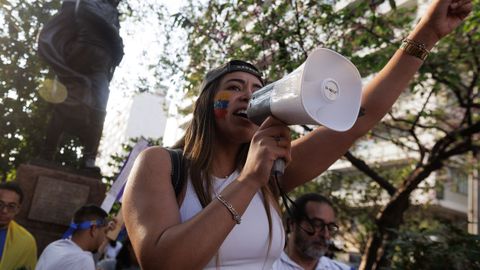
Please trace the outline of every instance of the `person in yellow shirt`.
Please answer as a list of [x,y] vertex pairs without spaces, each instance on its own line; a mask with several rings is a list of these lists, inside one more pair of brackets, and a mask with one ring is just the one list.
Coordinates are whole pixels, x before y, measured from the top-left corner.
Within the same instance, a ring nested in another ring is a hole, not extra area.
[[23,200],[23,193],[17,182],[7,182],[3,183],[0,183],[0,269],[11,270],[23,269],[34,270],[37,260],[37,248],[35,239],[26,229],[14,221],[15,216],[20,212],[20,208]]

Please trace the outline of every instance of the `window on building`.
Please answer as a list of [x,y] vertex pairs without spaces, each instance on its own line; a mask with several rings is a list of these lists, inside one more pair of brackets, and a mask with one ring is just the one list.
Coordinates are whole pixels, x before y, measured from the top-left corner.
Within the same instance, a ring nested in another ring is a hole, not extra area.
[[468,173],[460,168],[449,168],[450,186],[451,191],[457,193],[467,195],[468,193]]

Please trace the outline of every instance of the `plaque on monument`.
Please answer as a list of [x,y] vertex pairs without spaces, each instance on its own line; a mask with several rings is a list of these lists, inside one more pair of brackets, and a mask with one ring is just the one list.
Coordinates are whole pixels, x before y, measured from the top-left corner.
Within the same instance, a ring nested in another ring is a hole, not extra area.
[[39,176],[35,189],[31,207],[28,214],[28,218],[34,220],[62,225],[68,225],[70,222],[73,214],[76,210],[87,202],[90,191],[90,187],[86,185],[69,182],[58,179],[43,176]]
[[21,164],[17,170],[17,180],[25,194],[22,208],[16,219],[19,223],[28,229],[34,236],[37,242],[39,254],[50,243],[60,238],[67,229],[74,212],[78,208],[86,204],[100,205],[105,197],[105,187],[100,178],[94,178],[83,173],[79,173],[69,168],[49,166],[42,166],[31,164]]

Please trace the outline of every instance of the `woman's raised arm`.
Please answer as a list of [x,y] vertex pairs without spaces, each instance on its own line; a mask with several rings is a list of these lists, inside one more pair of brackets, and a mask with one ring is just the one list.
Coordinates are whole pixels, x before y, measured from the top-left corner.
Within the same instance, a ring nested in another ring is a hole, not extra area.
[[[389,110],[402,92],[407,88],[410,81],[421,66],[423,62],[414,52],[399,49],[380,72],[364,87],[362,95],[362,105],[365,115],[359,118],[351,129],[345,132],[337,132],[320,127],[292,143],[292,161],[287,168],[283,180],[284,189],[290,190],[314,178],[324,171],[347,151],[354,141],[365,134],[378,123]],[[427,11],[420,21],[406,39],[413,46],[422,46],[428,51],[443,37],[451,32],[465,19],[472,9],[471,0],[435,0],[430,5]]]

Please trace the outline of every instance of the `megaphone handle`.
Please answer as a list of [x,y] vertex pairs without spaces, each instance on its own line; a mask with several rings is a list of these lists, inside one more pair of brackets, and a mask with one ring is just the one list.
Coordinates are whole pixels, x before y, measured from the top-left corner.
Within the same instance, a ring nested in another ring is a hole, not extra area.
[[282,176],[284,174],[285,168],[285,160],[283,159],[278,159],[274,162],[272,170],[274,174],[278,176]]

